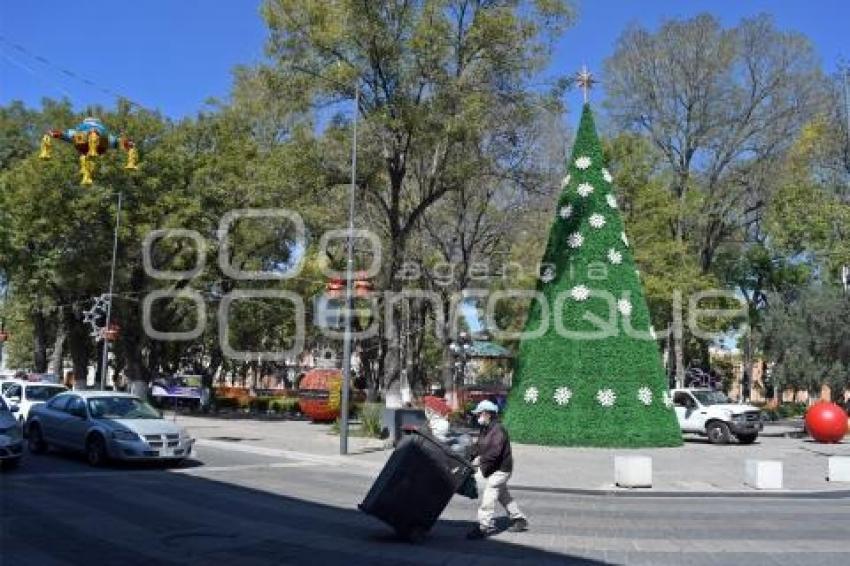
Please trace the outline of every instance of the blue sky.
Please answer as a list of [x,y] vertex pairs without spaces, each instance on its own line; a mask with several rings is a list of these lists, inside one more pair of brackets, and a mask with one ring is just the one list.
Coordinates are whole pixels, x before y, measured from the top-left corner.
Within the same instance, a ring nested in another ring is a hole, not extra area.
[[[69,97],[78,108],[93,103],[112,104],[114,98],[100,89],[118,92],[150,108],[156,108],[173,118],[195,114],[209,97],[226,97],[230,89],[233,66],[262,60],[265,30],[258,13],[259,3],[248,0],[182,1],[154,0],[129,5],[106,0],[18,2],[4,1],[0,11],[0,80],[0,105],[18,98],[35,107],[43,96]],[[729,26],[741,18],[764,12],[773,14],[780,28],[801,31],[812,39],[827,70],[833,70],[840,55],[850,59],[850,42],[845,38],[850,17],[850,2],[835,0],[578,0],[579,20],[558,42],[548,74],[573,72],[586,62],[591,69],[600,70],[622,30],[633,21],[654,28],[663,19],[687,17],[703,12],[713,13]],[[65,75],[54,67],[63,68],[94,83],[89,85]],[[571,93],[567,101],[574,110],[580,102],[578,93]],[[33,54],[49,60],[51,67],[33,58]],[[30,54],[22,53],[9,43],[25,47]],[[570,121],[577,121],[577,112],[571,113]]]

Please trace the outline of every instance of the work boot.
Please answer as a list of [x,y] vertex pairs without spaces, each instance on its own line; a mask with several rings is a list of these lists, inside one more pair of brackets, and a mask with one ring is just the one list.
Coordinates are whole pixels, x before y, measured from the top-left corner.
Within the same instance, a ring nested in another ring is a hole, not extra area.
[[528,523],[527,519],[520,517],[511,520],[510,525],[507,529],[511,532],[522,532],[528,530]]

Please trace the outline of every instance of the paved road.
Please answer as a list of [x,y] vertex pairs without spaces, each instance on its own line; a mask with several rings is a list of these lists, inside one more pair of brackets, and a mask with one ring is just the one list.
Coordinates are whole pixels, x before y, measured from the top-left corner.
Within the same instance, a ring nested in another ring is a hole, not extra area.
[[612,563],[647,564],[790,564],[843,564],[850,549],[849,500],[636,498],[564,495],[527,491],[514,493],[532,520],[532,531],[520,534],[503,533],[485,542],[468,542],[463,537],[474,514],[475,502],[456,497],[426,542],[413,546],[395,541],[387,528],[355,509],[371,483],[372,469],[356,468],[244,445],[211,442],[199,448],[201,463],[172,471],[150,466],[121,466],[92,471],[80,459],[64,455],[31,456],[19,470],[0,475],[0,566],[204,564],[264,565],[269,564],[589,564]]

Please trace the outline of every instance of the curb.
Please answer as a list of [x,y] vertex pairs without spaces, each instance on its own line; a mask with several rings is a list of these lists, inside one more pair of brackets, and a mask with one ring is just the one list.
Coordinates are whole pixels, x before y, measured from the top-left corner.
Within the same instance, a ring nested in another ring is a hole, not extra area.
[[800,439],[809,437],[808,433],[802,430],[792,430],[794,431],[772,432],[768,432],[762,431],[759,435],[760,437],[775,438],[781,438]]
[[510,485],[511,491],[523,491],[527,492],[598,497],[655,498],[740,498],[795,499],[850,499],[850,489],[836,490],[792,490],[758,491],[731,490],[723,491],[655,491],[650,488],[641,489],[617,488],[594,489],[580,488],[566,488],[535,486]]

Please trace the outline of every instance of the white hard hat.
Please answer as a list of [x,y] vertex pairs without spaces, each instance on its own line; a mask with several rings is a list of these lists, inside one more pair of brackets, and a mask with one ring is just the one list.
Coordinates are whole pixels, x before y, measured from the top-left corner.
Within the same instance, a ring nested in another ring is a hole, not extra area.
[[474,410],[473,408],[472,414],[478,414],[484,412],[498,413],[499,409],[496,404],[488,400],[481,400],[478,404]]

